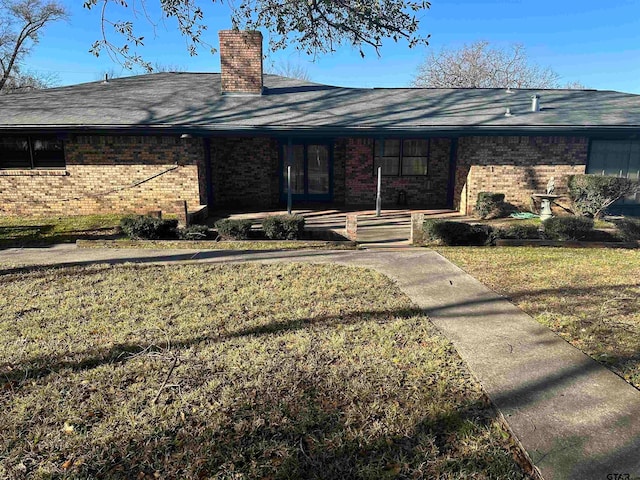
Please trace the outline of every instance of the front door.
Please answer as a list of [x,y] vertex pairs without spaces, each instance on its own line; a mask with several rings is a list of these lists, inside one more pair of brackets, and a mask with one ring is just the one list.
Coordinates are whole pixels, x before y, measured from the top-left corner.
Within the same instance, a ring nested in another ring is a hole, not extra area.
[[291,166],[291,177],[290,181],[293,200],[299,202],[331,202],[333,193],[332,162],[330,144],[319,142],[295,142],[282,145],[281,201],[286,202],[288,193],[288,166]]

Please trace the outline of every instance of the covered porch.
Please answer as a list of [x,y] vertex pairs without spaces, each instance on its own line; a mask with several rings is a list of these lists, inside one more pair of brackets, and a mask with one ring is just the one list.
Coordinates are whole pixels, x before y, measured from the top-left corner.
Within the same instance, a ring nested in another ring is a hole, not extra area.
[[[306,222],[305,228],[319,234],[323,232],[330,232],[348,239],[347,226],[347,218],[357,217],[357,229],[355,237],[350,238],[368,246],[396,246],[409,245],[411,218],[412,213],[424,213],[425,217],[434,218],[446,218],[460,220],[471,219],[457,211],[449,209],[425,209],[395,208],[383,209],[380,218],[376,216],[376,210],[360,207],[349,208],[342,206],[307,206],[296,208],[295,205],[291,213],[303,216]],[[211,224],[220,218],[243,219],[250,219],[255,222],[254,228],[259,228],[262,221],[266,216],[287,214],[287,210],[279,208],[271,209],[250,209],[217,211],[210,219]]]

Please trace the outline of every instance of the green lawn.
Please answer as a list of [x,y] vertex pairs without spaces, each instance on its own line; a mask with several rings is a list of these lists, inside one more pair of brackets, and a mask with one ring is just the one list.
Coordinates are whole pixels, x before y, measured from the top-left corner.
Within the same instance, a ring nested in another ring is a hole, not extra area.
[[640,250],[503,247],[490,248],[456,247],[438,247],[438,251],[497,292],[508,297],[520,308],[592,357],[610,368],[640,389]]
[[97,215],[54,217],[29,218],[23,217],[0,217],[0,246],[13,246],[47,244],[73,242],[79,238],[106,238],[114,236],[122,215]]
[[123,266],[100,266],[33,270],[0,276],[0,478],[291,478],[371,478],[513,479],[525,477],[513,458],[518,451],[453,347],[386,277],[369,270],[335,266],[249,264],[245,265]]

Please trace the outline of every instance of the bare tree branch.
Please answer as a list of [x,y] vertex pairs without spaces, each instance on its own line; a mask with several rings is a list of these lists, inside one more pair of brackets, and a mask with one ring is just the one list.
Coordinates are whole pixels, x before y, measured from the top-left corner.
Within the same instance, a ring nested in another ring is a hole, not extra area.
[[[341,43],[347,43],[358,49],[364,55],[364,48],[369,47],[378,53],[384,39],[389,38],[395,41],[406,41],[409,47],[428,43],[428,37],[419,35],[420,19],[416,16],[430,7],[430,2],[422,0],[240,0],[237,5],[227,0],[212,0],[214,4],[228,2],[232,12],[231,20],[234,28],[252,30],[263,29],[269,34],[269,46],[272,51],[283,49],[290,45],[310,55],[331,52]],[[137,0],[135,5],[122,0],[84,0],[84,8],[100,10],[101,38],[94,42],[90,51],[98,57],[105,49],[110,58],[128,68],[138,65],[151,72],[154,68],[139,52],[145,41],[144,37],[138,34],[134,24],[135,18],[136,4],[146,14],[142,20],[156,26],[148,16],[148,6],[156,0]],[[196,55],[202,46],[211,47],[203,41],[202,36],[207,27],[203,11],[199,6],[201,0],[160,0],[159,4],[164,17],[175,20],[179,31],[186,38],[189,55]]]
[[266,60],[267,65],[264,72],[305,81],[311,80],[308,70],[299,64],[288,61],[284,62],[275,62],[267,57]]
[[[0,0],[0,58],[0,94],[10,87],[15,88],[18,84],[26,82],[25,73],[20,72],[20,63],[34,46],[39,42],[40,34],[47,24],[67,18],[67,12],[64,6],[53,0],[49,1],[41,0]],[[39,80],[32,77],[31,82],[36,89],[39,84]]]
[[[541,67],[528,61],[524,46],[520,44],[515,44],[508,48],[502,49],[491,46],[487,41],[478,41],[456,50],[443,49],[439,52],[430,54],[423,64],[419,66],[413,81],[413,86],[439,88],[560,88],[559,75],[549,67]],[[566,88],[572,88],[570,83]]]

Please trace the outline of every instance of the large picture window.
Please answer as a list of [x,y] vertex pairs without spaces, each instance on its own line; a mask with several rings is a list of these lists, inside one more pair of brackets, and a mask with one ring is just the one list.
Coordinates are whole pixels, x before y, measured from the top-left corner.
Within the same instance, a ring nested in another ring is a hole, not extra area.
[[382,167],[382,175],[387,176],[424,176],[428,174],[429,141],[426,139],[385,139],[374,141],[374,175],[377,173],[378,167]]
[[[622,177],[628,178],[634,180],[640,180],[640,141],[636,140],[592,140],[591,145],[587,168],[587,173],[591,174]],[[617,201],[614,207],[621,207],[625,208],[631,206],[635,209],[640,205],[640,194],[636,194]]]
[[0,169],[24,169],[47,168],[65,168],[65,162],[63,141],[54,136],[0,136]]

